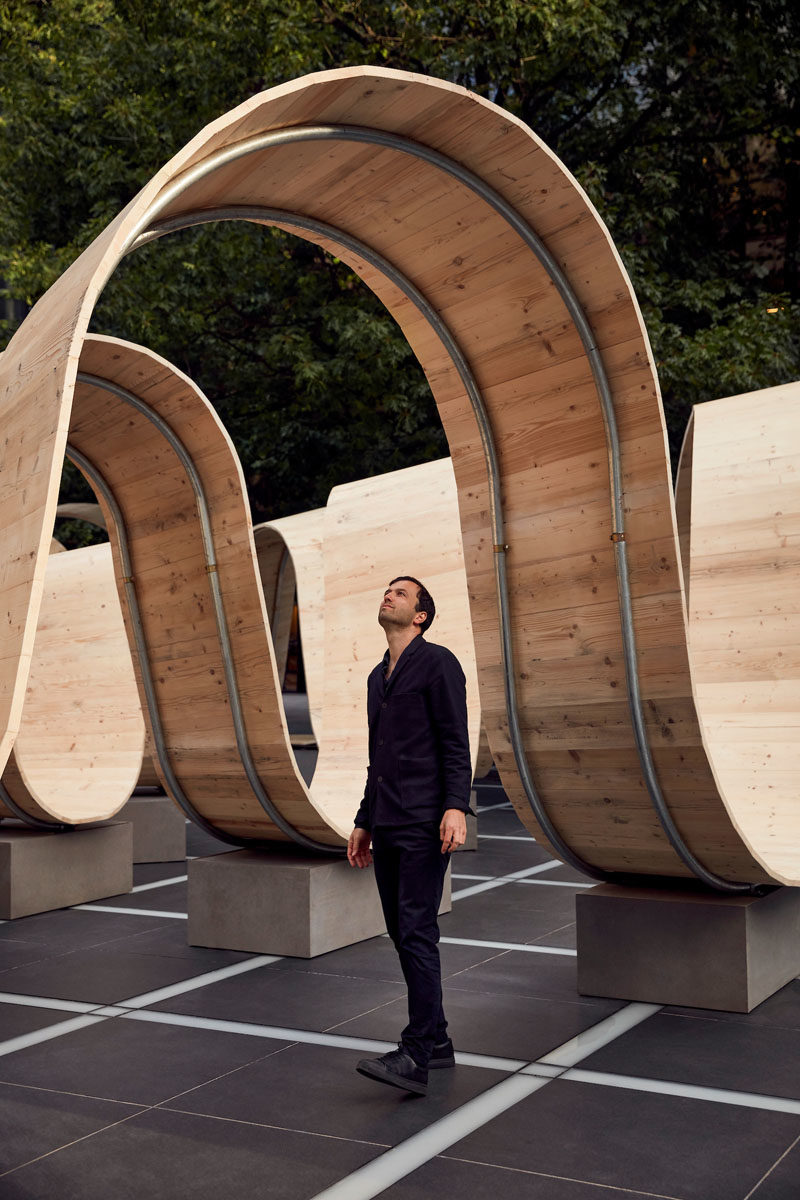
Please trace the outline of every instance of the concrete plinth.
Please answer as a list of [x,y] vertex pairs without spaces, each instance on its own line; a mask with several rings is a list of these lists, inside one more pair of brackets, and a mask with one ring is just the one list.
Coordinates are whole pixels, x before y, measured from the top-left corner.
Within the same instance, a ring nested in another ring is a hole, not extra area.
[[133,863],[153,863],[183,860],[186,856],[186,817],[170,798],[162,793],[148,794],[135,794],[127,802],[119,815],[124,819],[130,821],[133,827]]
[[[352,869],[344,859],[316,857],[289,847],[264,852],[241,850],[188,861],[188,941],[191,945],[306,958],[310,958],[378,935],[386,931],[372,869]],[[451,910],[449,871],[440,913]]]
[[731,896],[693,889],[643,889],[601,885],[576,896],[578,990],[580,994],[747,1013],[800,973],[800,889],[777,887],[760,896]]
[[115,821],[91,827],[52,833],[4,823],[0,832],[0,919],[7,920],[62,908],[129,892],[132,887],[132,825],[128,822]]

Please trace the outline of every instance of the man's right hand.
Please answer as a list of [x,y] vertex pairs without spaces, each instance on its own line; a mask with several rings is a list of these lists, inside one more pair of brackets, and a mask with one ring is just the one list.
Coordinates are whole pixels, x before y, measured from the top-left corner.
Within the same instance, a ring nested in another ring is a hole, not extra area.
[[348,862],[351,866],[362,868],[369,866],[372,862],[372,856],[370,848],[371,836],[369,831],[355,826],[348,840],[347,853]]

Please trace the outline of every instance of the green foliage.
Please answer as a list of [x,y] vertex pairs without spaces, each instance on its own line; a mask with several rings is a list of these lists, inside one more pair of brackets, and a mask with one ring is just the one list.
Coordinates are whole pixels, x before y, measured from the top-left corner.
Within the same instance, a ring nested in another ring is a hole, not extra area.
[[[636,288],[658,363],[672,440],[678,445],[691,404],[800,376],[797,261],[800,224],[800,12],[787,0],[453,0],[239,0],[0,0],[0,307],[2,344],[23,313],[160,166],[206,123],[261,89],[310,71],[364,61],[423,72],[469,86],[522,117],[572,169],[609,226]],[[235,224],[213,226],[169,237],[125,260],[103,295],[92,328],[144,342],[188,372],[213,400],[241,455],[256,519],[322,504],[331,485],[447,452],[427,384],[394,322],[349,270],[309,244],[279,232]]]

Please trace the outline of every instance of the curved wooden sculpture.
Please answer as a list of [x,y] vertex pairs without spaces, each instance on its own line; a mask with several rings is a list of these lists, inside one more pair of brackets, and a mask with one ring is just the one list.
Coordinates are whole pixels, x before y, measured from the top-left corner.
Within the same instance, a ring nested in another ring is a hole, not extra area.
[[[17,729],[78,359],[96,297],[120,258],[146,238],[206,220],[237,218],[276,224],[317,242],[351,264],[394,313],[426,371],[442,415],[457,480],[484,717],[502,782],[529,827],[560,856],[597,874],[694,875],[725,890],[773,878],[797,882],[800,872],[783,874],[785,833],[764,821],[765,837],[758,845],[745,838],[711,768],[692,688],[683,593],[663,418],[649,346],[632,290],[606,229],[570,174],[528,128],[495,106],[446,82],[366,66],[326,72],[274,88],[212,123],[166,165],[36,305],[2,359],[4,455],[0,509],[8,618],[0,668],[6,750]],[[306,820],[307,804],[294,802],[297,780],[288,774],[273,787],[288,822]],[[218,763],[199,715],[195,741],[188,747],[214,775]],[[262,713],[281,755],[282,713],[265,688]],[[180,678],[181,641],[170,642],[166,613],[163,672]],[[175,594],[200,584],[175,568]],[[155,497],[149,544],[162,537]],[[115,413],[108,435],[130,439]],[[252,827],[243,808],[236,823],[243,833]],[[337,837],[313,828],[320,842]],[[146,471],[161,472],[161,456]]]
[[310,719],[317,743],[321,736],[323,701],[323,679],[325,634],[323,545],[325,509],[316,509],[257,525],[253,530],[261,580],[271,627],[275,656],[280,674],[286,663],[292,610],[296,594]]
[[702,724],[717,779],[743,838],[770,866],[775,878],[795,883],[800,873],[798,792],[800,788],[800,687],[800,382],[695,406],[687,432],[678,476],[677,499],[689,585],[687,591],[692,662]]
[[48,561],[33,656],[20,730],[0,784],[0,816],[20,816],[33,824],[78,824],[107,819],[120,810],[136,785],[142,763],[144,728],[130,654],[121,618],[109,545],[105,544],[51,555]]

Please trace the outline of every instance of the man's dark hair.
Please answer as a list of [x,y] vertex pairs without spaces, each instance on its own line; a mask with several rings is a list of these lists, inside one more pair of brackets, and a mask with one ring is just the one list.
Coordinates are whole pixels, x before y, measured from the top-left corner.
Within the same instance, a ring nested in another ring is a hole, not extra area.
[[432,597],[424,585],[417,579],[409,575],[402,575],[390,581],[390,587],[399,582],[406,581],[413,583],[418,587],[418,594],[415,612],[426,612],[426,619],[420,628],[421,633],[425,633],[432,623],[436,612],[435,605]]

